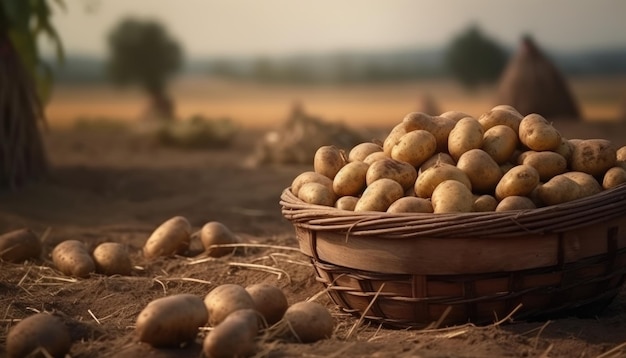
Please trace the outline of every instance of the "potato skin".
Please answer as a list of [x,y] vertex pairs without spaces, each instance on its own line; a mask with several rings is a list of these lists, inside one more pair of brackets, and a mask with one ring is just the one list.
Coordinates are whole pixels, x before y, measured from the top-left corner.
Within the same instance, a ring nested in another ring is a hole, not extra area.
[[581,197],[584,197],[594,195],[602,191],[602,187],[600,183],[591,175],[587,173],[574,171],[570,171],[562,174],[564,176],[572,180],[579,185],[580,189],[580,193]]
[[324,175],[317,173],[313,171],[305,171],[297,176],[292,182],[291,187],[291,192],[296,196],[298,196],[300,188],[306,183],[315,182],[319,183],[326,186],[331,190],[333,189],[333,180],[329,178]]
[[486,152],[480,149],[471,149],[460,156],[457,162],[457,167],[465,173],[471,182],[471,187],[474,192],[481,193],[492,193],[503,175],[498,163]]
[[345,164],[345,160],[343,155],[341,151],[336,146],[329,145],[318,148],[314,156],[314,171],[327,177],[333,179],[337,173],[343,166]]
[[52,357],[59,358],[64,357],[70,351],[72,342],[69,330],[65,324],[59,317],[46,313],[37,313],[24,319],[11,328],[6,338],[6,352],[9,357],[27,357],[34,351],[40,347],[45,349]]
[[382,146],[378,144],[371,142],[366,142],[355,145],[350,151],[348,155],[348,162],[362,161],[370,154],[377,152],[382,152],[383,150]]
[[396,160],[409,163],[414,167],[418,167],[419,166],[436,152],[437,146],[437,142],[435,136],[426,130],[414,130],[403,135],[393,147],[391,151],[391,157]]
[[435,154],[428,159],[419,167],[418,171],[418,175],[421,175],[424,171],[438,163],[442,163],[449,164],[456,167],[456,161],[447,153],[440,152]]
[[395,201],[391,204],[387,210],[387,212],[392,213],[433,213],[432,203],[427,199],[409,196],[405,196]]
[[309,343],[332,337],[334,326],[334,322],[333,318],[325,307],[316,302],[310,301],[298,302],[290,306],[286,311],[283,319],[289,323],[300,342],[305,343]]
[[389,156],[391,156],[391,151],[392,149],[402,136],[408,132],[405,128],[404,121],[395,126],[390,132],[385,139],[383,143],[383,152]]
[[94,261],[88,252],[86,247],[83,242],[76,240],[67,240],[56,245],[52,252],[52,260],[56,267],[64,274],[70,276],[83,278],[88,277],[90,273],[94,273],[96,268]]
[[235,248],[229,247],[213,247],[214,245],[231,244],[235,244],[240,242],[239,238],[225,225],[220,222],[214,221],[209,221],[200,229],[200,238],[204,248],[208,255],[212,257],[221,257],[233,252]]
[[369,165],[359,161],[352,161],[340,169],[333,180],[333,191],[338,196],[358,196],[364,189],[366,185],[366,176],[369,166]]
[[366,164],[370,165],[375,162],[381,160],[387,159],[391,159],[390,155],[384,152],[375,152],[370,154],[362,161]]
[[352,196],[344,196],[337,199],[334,206],[336,208],[341,210],[354,211],[354,210],[359,199],[358,197]]
[[489,129],[498,125],[504,125],[510,128],[517,134],[519,130],[521,120],[523,118],[519,112],[513,108],[509,106],[504,106],[500,105],[493,108],[489,111],[479,116],[478,120],[485,132]]
[[26,260],[39,258],[42,250],[41,242],[35,233],[29,229],[17,229],[0,235],[0,260],[9,262],[18,263]]
[[518,146],[518,136],[516,132],[508,126],[504,125],[496,125],[486,130],[483,136],[483,140],[482,149],[492,157],[497,164],[502,164],[510,160]]
[[298,198],[309,204],[328,206],[333,206],[336,200],[336,196],[333,190],[322,184],[314,182],[310,182],[303,185],[298,192]]
[[497,212],[503,211],[522,210],[529,210],[537,208],[535,204],[529,197],[523,196],[509,196],[501,200],[498,204],[495,210]]
[[469,117],[459,120],[451,131],[448,138],[448,146],[449,154],[456,160],[465,152],[471,149],[477,149],[482,147],[484,132],[483,128],[479,122],[476,119]]
[[418,197],[425,198],[430,198],[436,186],[445,180],[450,180],[448,179],[456,180],[467,186],[470,191],[472,190],[472,185],[468,175],[456,166],[443,163],[439,163],[424,171],[417,179],[414,186],[415,192]]
[[214,288],[205,296],[204,301],[208,314],[208,323],[212,326],[216,326],[222,322],[229,314],[241,309],[254,309],[255,305],[254,301],[248,292],[242,286],[235,284],[223,284]]
[[167,220],[157,227],[146,241],[143,248],[143,253],[146,258],[150,259],[162,256],[168,256],[186,251],[191,240],[191,226],[187,219],[181,216],[176,216]]
[[499,183],[497,185],[495,191],[495,197],[500,201],[506,197],[511,196],[528,196],[540,182],[539,175],[536,169],[528,165],[519,165],[512,168],[507,172],[503,176]]
[[156,299],[150,302],[140,313],[137,318],[136,323],[135,333],[138,340],[149,344],[154,347],[174,347],[186,342],[192,341],[196,336],[198,332],[198,328],[206,324],[208,319],[207,310],[203,302],[202,298],[191,294],[177,294]]
[[618,185],[626,183],[626,171],[623,167],[615,166],[617,167],[610,168],[605,174],[603,178],[602,187],[606,190],[618,186]]
[[561,135],[545,118],[538,114],[533,113],[524,117],[520,123],[518,135],[522,144],[528,148],[535,151],[552,151],[557,149],[561,144]]
[[564,173],[567,169],[567,160],[561,155],[555,152],[549,151],[538,152],[532,151],[524,152],[519,164],[523,164],[532,166],[538,171],[541,181],[545,182],[556,175]]
[[97,272],[107,275],[129,275],[132,270],[132,265],[129,254],[125,246],[119,243],[113,242],[106,242],[98,245],[94,250],[92,254]]
[[571,158],[570,166],[572,171],[579,171],[587,173],[593,176],[602,176],[607,170],[616,165],[617,159],[617,151],[609,140],[601,139],[586,139],[578,142],[574,142]]
[[283,291],[279,288],[269,284],[259,283],[250,285],[245,288],[254,302],[254,306],[256,310],[265,320],[265,321],[269,327],[279,321],[283,316],[289,305],[286,297]]
[[448,213],[469,212],[473,211],[473,205],[474,201],[472,192],[468,189],[466,185],[456,180],[444,180],[434,188],[431,199],[434,213]]
[[537,187],[537,196],[543,204],[547,206],[556,205],[578,199],[582,197],[580,186],[576,182],[564,175],[560,174],[552,178],[547,182]]
[[241,309],[230,314],[205,337],[202,346],[202,350],[205,356],[211,358],[247,357],[255,354],[257,350],[255,340],[259,329],[258,324],[257,311],[250,309]]
[[392,203],[400,198],[404,196],[404,190],[400,184],[394,180],[386,178],[382,178],[371,183],[365,190],[356,205],[354,210],[355,212],[364,211],[376,211],[385,212]]
[[402,187],[405,190],[414,185],[417,175],[417,171],[415,167],[408,163],[392,159],[384,159],[375,162],[370,165],[366,173],[366,184],[369,186],[374,182],[382,178],[392,179],[399,183]]
[[498,204],[498,201],[491,195],[485,194],[476,197],[473,204],[473,212],[486,212],[495,211]]

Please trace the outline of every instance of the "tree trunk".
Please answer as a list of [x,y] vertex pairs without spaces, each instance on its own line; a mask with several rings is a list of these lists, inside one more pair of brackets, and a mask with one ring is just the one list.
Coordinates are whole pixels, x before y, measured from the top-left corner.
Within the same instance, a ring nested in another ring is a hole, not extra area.
[[147,91],[150,101],[149,107],[146,115],[147,119],[153,120],[151,119],[170,121],[175,119],[175,114],[174,103],[170,96],[166,92],[165,90],[161,88],[157,89],[153,88],[148,88]]
[[47,162],[39,129],[39,124],[45,122],[42,106],[36,91],[33,79],[23,66],[19,57],[6,33],[0,33],[0,189],[14,189],[28,181],[39,179],[47,173]]

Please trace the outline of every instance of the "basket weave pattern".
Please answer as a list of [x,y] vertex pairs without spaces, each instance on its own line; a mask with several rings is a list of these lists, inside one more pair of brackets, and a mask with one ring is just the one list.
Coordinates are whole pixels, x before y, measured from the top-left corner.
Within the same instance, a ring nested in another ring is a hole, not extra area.
[[444,324],[485,323],[504,317],[520,305],[515,318],[571,313],[594,314],[607,305],[619,291],[626,277],[626,184],[589,197],[558,205],[524,211],[446,214],[394,214],[374,212],[354,212],[304,203],[292,194],[289,187],[282,192],[281,201],[283,216],[293,223],[301,251],[313,261],[317,280],[327,288],[332,299],[344,310],[390,326],[407,327],[426,325],[439,320]]

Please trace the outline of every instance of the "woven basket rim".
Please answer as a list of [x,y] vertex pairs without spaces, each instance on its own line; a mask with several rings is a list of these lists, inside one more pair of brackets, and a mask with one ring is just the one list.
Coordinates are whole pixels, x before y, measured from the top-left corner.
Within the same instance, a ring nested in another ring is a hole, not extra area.
[[439,237],[464,237],[468,236],[497,237],[564,232],[606,221],[626,214],[626,183],[593,195],[565,203],[528,210],[493,212],[448,213],[435,214],[423,213],[394,213],[365,211],[356,212],[307,203],[296,197],[291,191],[290,186],[284,189],[280,198],[283,216],[295,225],[305,229],[317,231],[335,231],[357,236],[372,236],[392,238]]

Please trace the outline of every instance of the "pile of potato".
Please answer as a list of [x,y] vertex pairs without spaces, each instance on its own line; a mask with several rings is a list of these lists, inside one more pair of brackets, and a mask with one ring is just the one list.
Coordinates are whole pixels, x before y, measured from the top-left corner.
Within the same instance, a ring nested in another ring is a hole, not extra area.
[[617,149],[608,139],[567,139],[540,114],[521,115],[513,106],[499,105],[477,118],[458,111],[449,111],[435,117],[419,112],[408,113],[390,132],[382,143],[370,142],[358,144],[346,152],[332,145],[321,146],[315,154],[312,171],[303,172],[294,179],[291,186],[292,193],[304,202],[354,211],[441,213],[482,212],[532,209],[566,202],[592,195],[626,182],[626,146]]

